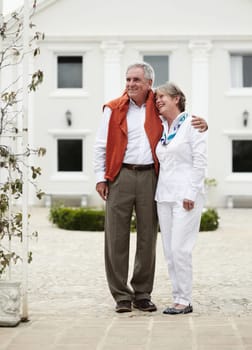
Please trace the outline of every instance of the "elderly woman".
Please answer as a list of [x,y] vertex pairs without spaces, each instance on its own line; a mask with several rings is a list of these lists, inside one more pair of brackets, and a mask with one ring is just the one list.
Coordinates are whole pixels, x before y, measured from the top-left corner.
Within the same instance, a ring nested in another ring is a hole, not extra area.
[[192,117],[185,110],[185,96],[181,89],[174,84],[169,82],[161,86],[156,89],[156,105],[163,121],[163,134],[156,148],[156,153],[160,163],[160,170],[155,198],[157,202],[158,215],[162,238],[164,253],[172,285],[173,305],[167,308],[162,312],[165,314],[184,314],[193,312],[192,301],[192,251],[199,228],[204,201],[204,184],[205,172],[207,164],[207,133],[201,133],[191,126],[191,121]]

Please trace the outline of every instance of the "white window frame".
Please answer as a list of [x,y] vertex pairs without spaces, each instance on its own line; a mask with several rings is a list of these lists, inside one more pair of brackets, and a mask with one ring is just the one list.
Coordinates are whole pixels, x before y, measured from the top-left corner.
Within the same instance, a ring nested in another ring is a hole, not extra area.
[[233,56],[233,54],[230,54],[230,61],[231,59],[230,65],[231,71],[230,69],[231,79],[231,88],[244,88],[242,80],[242,71],[241,73],[242,67],[242,55]]
[[228,63],[229,73],[229,80],[228,85],[229,87],[225,94],[227,96],[242,96],[247,97],[252,96],[252,87],[243,87],[235,88],[237,87],[232,87],[231,68],[231,54],[243,55],[248,54],[252,54],[252,43],[250,42],[247,42],[243,43],[234,43],[230,45],[224,45],[224,49],[226,49]]
[[[174,67],[173,59],[173,55],[174,51],[178,49],[180,45],[167,42],[162,43],[158,42],[149,44],[144,43],[144,38],[139,37],[137,42],[127,44],[127,50],[126,54],[127,59],[124,60],[124,64],[122,72],[126,71],[128,65],[137,60],[142,61],[144,55],[165,55],[169,56],[169,76],[172,80],[173,65]],[[124,89],[125,83],[125,78],[124,72],[121,78],[123,83],[121,88]]]
[[[55,98],[69,98],[76,97],[82,98],[88,96],[87,79],[87,63],[86,65],[87,57],[87,53],[90,49],[90,47],[83,47],[82,50],[74,46],[66,46],[50,47],[49,45],[49,50],[52,54],[52,73],[53,71],[51,90],[50,97]],[[83,69],[82,70],[82,88],[57,88],[57,74],[58,68],[57,66],[58,62],[57,58],[60,56],[81,56],[82,58]]]
[[[54,89],[57,95],[71,96],[75,96],[82,95],[86,93],[86,84],[85,77],[86,79],[85,68],[85,55],[84,53],[76,52],[70,52],[72,53],[66,52],[58,52],[54,54],[54,68],[55,66],[54,73],[55,71],[54,80]],[[65,56],[69,57],[72,56],[74,57],[79,56],[77,57],[82,57],[82,88],[58,88],[57,84],[58,80],[58,57],[63,57],[61,56]]]
[[226,178],[227,183],[228,182],[252,182],[252,171],[251,173],[237,172],[233,172],[232,169],[232,141],[235,140],[252,140],[252,130],[239,130],[241,131],[235,130],[225,130],[224,133],[229,139],[228,154],[230,159],[228,172],[229,174]]
[[[53,170],[50,179],[52,181],[86,181],[90,178],[87,175],[87,154],[86,139],[87,135],[91,133],[91,131],[87,129],[74,130],[56,129],[51,129],[47,132],[53,137],[53,146],[52,167]],[[82,163],[83,167],[82,171],[76,172],[77,171],[72,172],[68,171],[57,171],[57,164],[58,161],[57,156],[57,141],[64,138],[65,139],[82,139],[82,158],[83,156]]]
[[[170,77],[170,69],[171,53],[169,52],[161,52],[163,53],[158,52],[154,51],[156,52],[146,52],[142,53],[142,61],[144,58],[144,56],[163,56],[168,57],[168,76],[167,81]],[[155,80],[154,82],[154,87],[155,85]]]
[[[249,170],[251,171],[233,171],[234,164],[233,161],[233,153],[232,154],[232,174],[238,174],[236,173],[242,174],[240,173],[245,174],[243,173],[247,174],[251,174],[252,176],[252,169]],[[238,140],[240,142],[252,142],[252,139],[245,138],[245,139],[238,138],[237,140],[236,138],[231,140],[232,150],[233,151],[233,141],[237,141]]]
[[[70,53],[72,54],[56,54],[56,89],[61,90],[83,90],[84,86],[84,55],[82,54],[74,54]],[[59,65],[58,58],[60,58],[61,57],[78,57],[82,58],[82,74],[81,83],[82,87],[58,87],[58,80],[59,76],[58,75]]]

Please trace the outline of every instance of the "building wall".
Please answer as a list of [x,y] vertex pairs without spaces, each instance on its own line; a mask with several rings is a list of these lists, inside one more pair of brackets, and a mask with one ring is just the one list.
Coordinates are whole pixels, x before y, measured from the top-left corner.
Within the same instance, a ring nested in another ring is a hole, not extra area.
[[251,40],[241,39],[239,41],[229,38],[229,40],[221,40],[213,42],[214,46],[211,56],[209,90],[209,122],[210,126],[209,133],[209,166],[208,170],[210,177],[216,178],[218,182],[218,186],[214,190],[213,202],[220,206],[226,205],[226,196],[229,194],[238,194],[243,195],[248,194],[252,194],[252,173],[232,174],[232,156],[231,143],[232,139],[252,139],[252,123],[250,119],[247,128],[243,126],[242,114],[244,110],[248,110],[251,116],[252,110],[252,104],[251,99],[252,93],[251,88],[241,89],[232,89],[230,86],[230,71],[229,52],[237,48],[241,52],[252,51],[252,44]]
[[[162,1],[152,8],[145,1],[139,0],[132,6],[125,2],[119,3],[113,0],[107,2],[75,0],[71,1],[71,7],[68,0],[43,1],[34,20],[39,30],[44,31],[47,38],[41,43],[41,54],[34,65],[44,71],[44,81],[33,99],[33,138],[36,145],[46,146],[47,154],[42,161],[43,174],[41,178],[41,188],[48,193],[88,193],[88,205],[97,206],[103,205],[95,191],[95,180],[93,170],[93,147],[95,136],[101,117],[102,106],[104,102],[119,95],[124,87],[124,76],[127,65],[142,58],[142,54],[170,54],[170,79],[178,83],[186,93],[188,109],[194,114],[204,116],[209,122],[209,156],[208,177],[217,179],[218,186],[209,190],[210,205],[225,206],[227,194],[235,193],[239,194],[252,193],[252,173],[235,176],[231,174],[231,141],[234,136],[252,139],[252,120],[245,129],[242,123],[242,113],[246,108],[252,116],[252,105],[251,100],[252,88],[234,91],[230,86],[230,70],[229,51],[252,52],[252,26],[250,18],[252,4],[251,0],[227,0],[220,2],[216,0],[205,2],[197,0],[190,1],[182,0],[176,2]],[[61,133],[68,135],[82,133],[86,134],[85,153],[85,170],[82,176],[56,174],[55,136]],[[56,54],[67,53],[84,53],[85,87],[81,94],[69,93],[60,93],[55,89],[56,75]],[[65,116],[67,109],[72,112],[72,127],[67,126]]]

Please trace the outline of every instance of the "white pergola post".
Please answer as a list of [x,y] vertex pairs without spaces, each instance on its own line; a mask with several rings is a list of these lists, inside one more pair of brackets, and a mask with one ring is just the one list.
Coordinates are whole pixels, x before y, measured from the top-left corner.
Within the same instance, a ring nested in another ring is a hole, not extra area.
[[[27,164],[23,166],[23,185],[22,208],[22,213],[23,217],[22,226],[22,243],[23,247],[22,252],[23,263],[22,294],[22,314],[21,316],[23,321],[28,320],[28,298],[27,294],[28,286],[28,223],[28,175],[27,158],[28,157],[24,156],[24,163]],[[23,85],[22,108],[22,151],[25,152],[27,148],[28,142],[28,94],[29,72],[29,60],[28,56],[29,46],[29,0],[24,0],[24,9],[23,32],[23,51],[24,53],[22,65]]]
[[[3,14],[3,0],[0,0],[0,14],[4,15]],[[0,91],[2,91],[2,77],[1,68],[0,71]],[[0,37],[0,53],[2,52],[3,46],[2,40]],[[2,23],[4,19],[3,20],[3,16],[1,16],[0,19],[0,26],[2,26]],[[0,180],[1,178],[1,173],[0,175]],[[1,140],[1,135],[0,138]]]
[[209,63],[208,59],[209,55],[212,45],[210,41],[192,41],[188,44],[192,54],[192,106],[191,110],[194,115],[200,116],[207,120],[208,118],[209,92]]
[[120,41],[104,41],[101,46],[104,53],[104,101],[106,102],[117,97],[121,92],[121,54],[124,47],[123,43]]

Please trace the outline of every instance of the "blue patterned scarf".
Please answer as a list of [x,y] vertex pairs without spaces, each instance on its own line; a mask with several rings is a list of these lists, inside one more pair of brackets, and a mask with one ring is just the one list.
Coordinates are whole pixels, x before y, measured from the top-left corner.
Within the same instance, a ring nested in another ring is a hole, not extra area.
[[185,120],[188,116],[188,113],[186,112],[182,112],[180,115],[180,117],[178,116],[175,121],[175,123],[171,131],[167,133],[165,129],[166,128],[164,128],[162,136],[160,140],[161,144],[164,145],[168,145],[173,138],[174,138],[180,127]]

